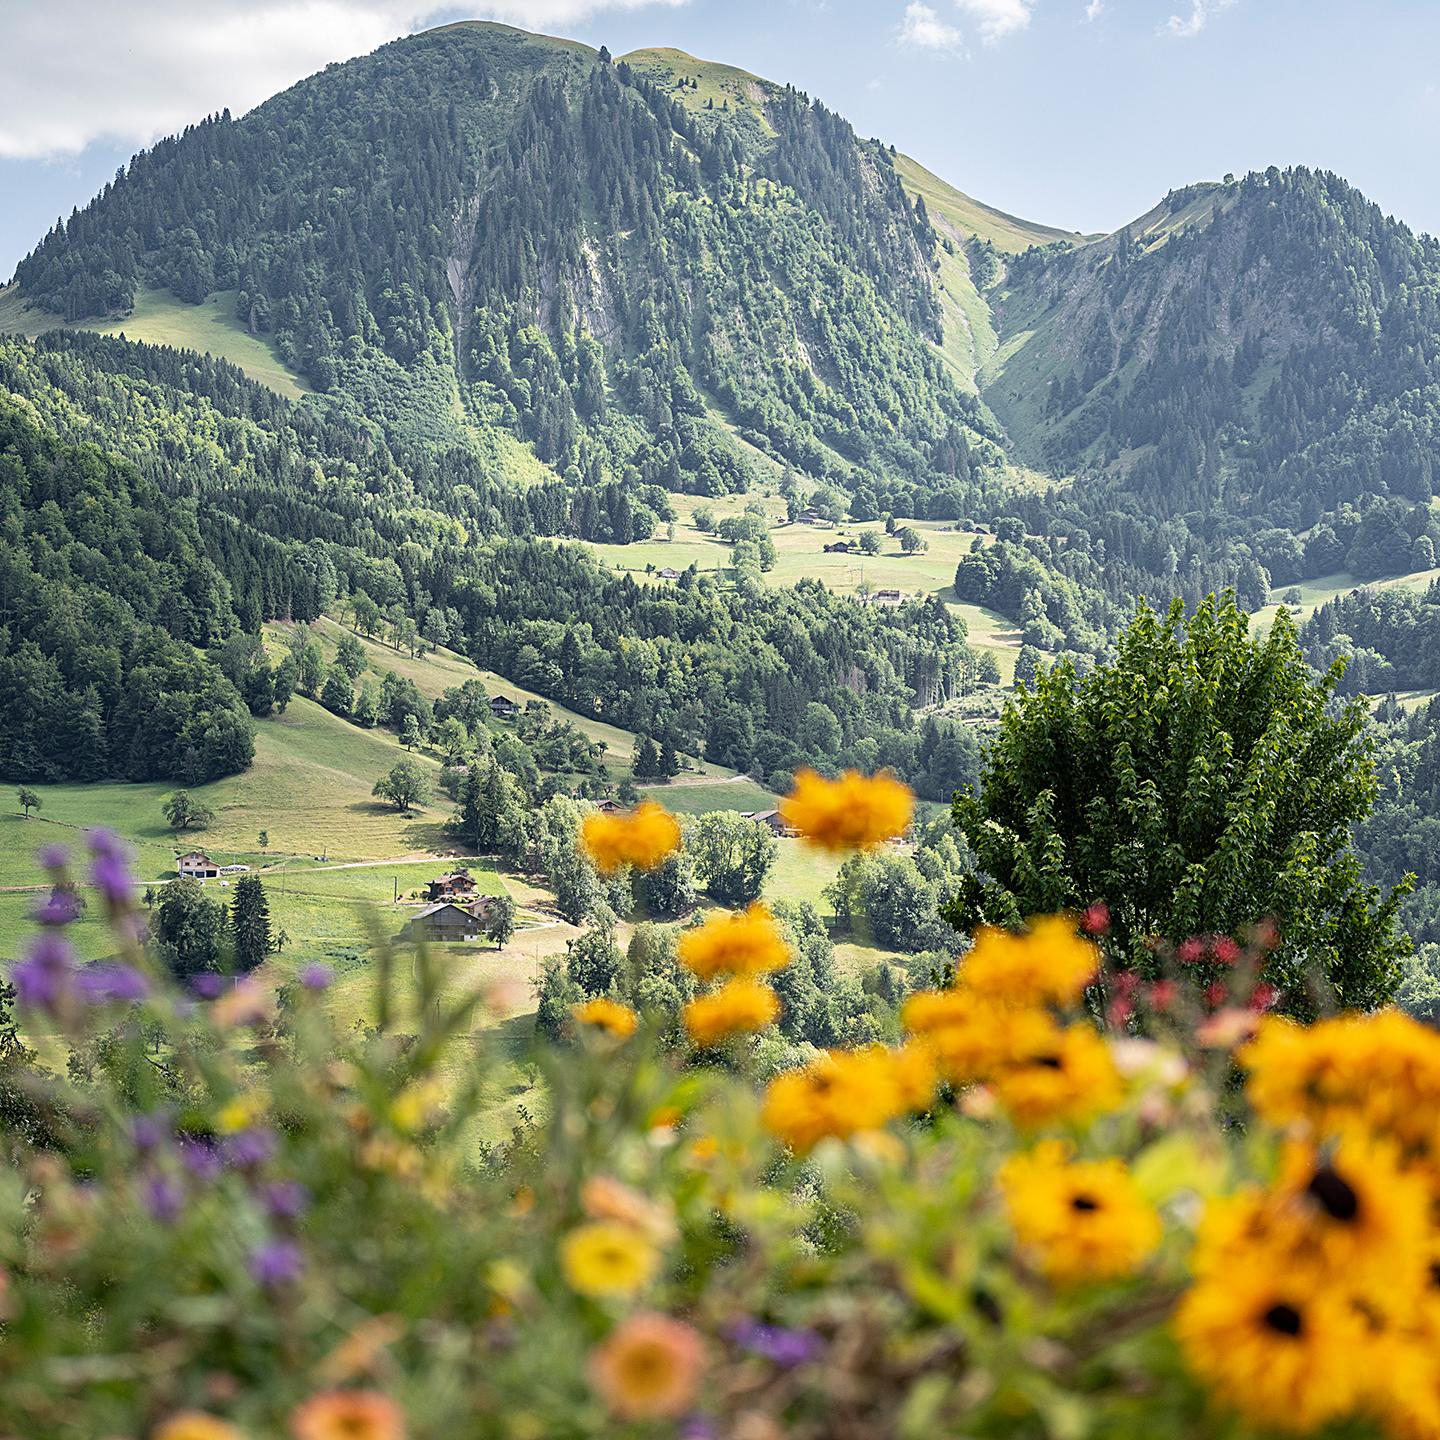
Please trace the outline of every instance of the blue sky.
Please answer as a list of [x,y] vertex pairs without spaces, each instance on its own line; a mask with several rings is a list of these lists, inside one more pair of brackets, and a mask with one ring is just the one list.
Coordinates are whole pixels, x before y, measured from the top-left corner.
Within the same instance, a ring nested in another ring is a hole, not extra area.
[[1228,172],[1298,163],[1335,169],[1411,226],[1440,233],[1440,72],[1440,4],[1433,0],[514,0],[462,7],[411,0],[0,0],[0,277],[59,215],[86,201],[137,147],[227,104],[237,113],[330,61],[366,51],[388,38],[453,18],[490,16],[624,50],[666,44],[796,84],[978,198],[1028,218],[1084,231],[1113,229],[1147,209],[1170,188]]

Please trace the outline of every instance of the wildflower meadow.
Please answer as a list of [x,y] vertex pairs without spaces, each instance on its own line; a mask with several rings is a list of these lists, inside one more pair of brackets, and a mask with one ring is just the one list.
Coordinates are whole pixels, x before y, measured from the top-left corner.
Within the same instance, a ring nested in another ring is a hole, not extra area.
[[[897,1040],[767,1066],[757,1038],[780,1012],[771,978],[790,961],[784,932],[765,905],[714,913],[682,932],[677,953],[700,987],[681,1015],[682,1044],[657,1017],[605,996],[575,1007],[564,1044],[534,1048],[544,1107],[500,1143],[482,1137],[487,1081],[507,1058],[498,1041],[444,1066],[488,995],[446,996],[432,956],[376,947],[370,1016],[344,1033],[326,1020],[322,966],[275,993],[246,978],[199,994],[174,988],[152,963],[123,846],[95,833],[85,853],[46,852],[55,891],[13,973],[23,1032],[44,1053],[6,1071],[0,1203],[0,1435],[17,1440],[427,1440],[658,1436],[735,1440],[957,1437],[1440,1436],[1440,1037],[1397,1011],[1333,1012],[1302,1025],[1265,973],[1274,933],[1195,937],[1142,971],[1111,959],[1106,905],[955,939],[956,960],[904,997]],[[839,851],[883,845],[910,822],[910,795],[888,775],[802,776],[782,814],[809,842]],[[602,871],[659,866],[682,840],[673,819],[652,804],[586,821],[581,842]],[[84,873],[114,926],[116,959],[81,968],[66,941],[68,887]]]

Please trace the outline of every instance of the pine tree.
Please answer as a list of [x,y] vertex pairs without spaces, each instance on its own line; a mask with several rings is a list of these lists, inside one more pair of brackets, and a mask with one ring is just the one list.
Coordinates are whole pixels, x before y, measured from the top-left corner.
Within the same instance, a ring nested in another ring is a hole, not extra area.
[[269,908],[263,885],[258,877],[246,876],[236,882],[230,912],[230,925],[236,971],[247,974],[264,962],[272,947]]

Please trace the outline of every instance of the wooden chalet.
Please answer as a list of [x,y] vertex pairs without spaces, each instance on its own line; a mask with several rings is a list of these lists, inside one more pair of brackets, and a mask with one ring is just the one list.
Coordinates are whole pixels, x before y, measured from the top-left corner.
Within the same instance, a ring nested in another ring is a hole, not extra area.
[[426,899],[431,902],[448,901],[463,901],[474,897],[476,890],[476,882],[470,874],[462,869],[433,878],[427,885]]
[[176,865],[177,873],[183,878],[209,879],[218,878],[222,872],[222,868],[203,851],[195,850],[177,858]]

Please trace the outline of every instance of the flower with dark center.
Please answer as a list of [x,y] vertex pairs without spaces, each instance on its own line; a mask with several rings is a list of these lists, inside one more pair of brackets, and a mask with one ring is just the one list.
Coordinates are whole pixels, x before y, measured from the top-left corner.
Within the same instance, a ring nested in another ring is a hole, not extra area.
[[1079,1212],[1096,1212],[1101,1208],[1099,1202],[1091,1196],[1083,1193],[1071,1197],[1071,1208]]
[[1266,1310],[1262,1318],[1265,1325],[1277,1333],[1292,1337],[1299,1337],[1303,1330],[1303,1318],[1299,1310],[1289,1304],[1282,1302],[1273,1305]]
[[1060,1057],[1054,1054],[1045,1054],[1034,1057],[1033,1063],[1038,1066],[1059,1071],[1063,1068],[1063,1063]]
[[1347,1223],[1355,1221],[1359,1212],[1359,1197],[1349,1183],[1330,1165],[1321,1165],[1316,1170],[1307,1187],[1307,1193],[1331,1219]]

